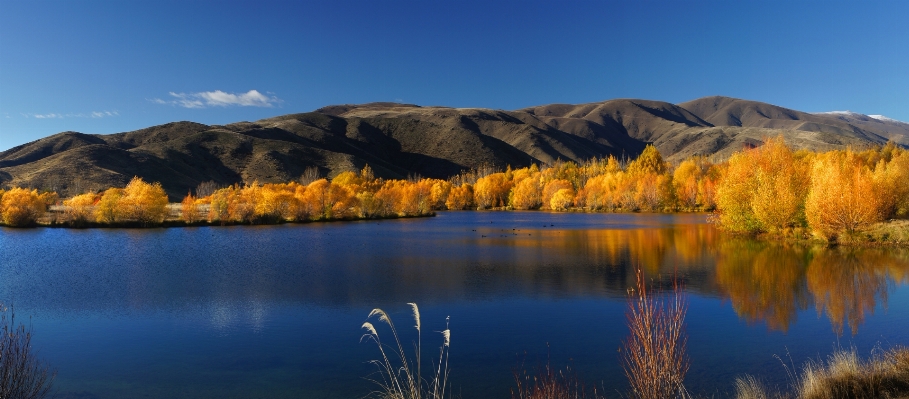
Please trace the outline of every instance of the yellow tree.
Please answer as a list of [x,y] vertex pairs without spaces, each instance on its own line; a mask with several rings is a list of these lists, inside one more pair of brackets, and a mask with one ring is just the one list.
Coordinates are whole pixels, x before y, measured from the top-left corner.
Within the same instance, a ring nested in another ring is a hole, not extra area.
[[473,188],[470,184],[466,183],[460,186],[452,188],[446,201],[446,207],[450,210],[462,210],[471,208],[475,206]]
[[229,187],[216,190],[209,198],[210,205],[209,209],[208,218],[209,222],[219,221],[223,224],[230,220],[229,205],[233,196],[234,186]]
[[842,152],[828,153],[816,160],[813,168],[810,190],[806,200],[806,214],[810,228],[828,238],[834,237],[841,232],[851,233],[864,228],[871,224],[881,220],[880,201],[876,192],[872,172],[866,167],[859,163],[854,153],[848,151]]
[[77,195],[69,199],[65,200],[63,204],[65,208],[64,213],[71,224],[79,226],[83,225],[92,219],[94,204],[100,198],[94,193],[84,193],[86,194]]
[[102,195],[95,208],[95,217],[97,222],[100,223],[110,224],[122,222],[124,219],[124,215],[120,205],[120,200],[124,194],[123,189],[117,188],[108,188]]
[[[884,149],[890,151],[879,161],[874,171],[874,181],[881,200],[880,206],[881,215],[884,219],[895,218],[904,218],[909,216],[909,151],[893,148],[889,145]],[[886,161],[887,157],[891,160]]]
[[573,189],[572,183],[567,180],[563,179],[556,179],[548,182],[544,187],[542,191],[542,202],[546,208],[551,209],[552,199],[556,193],[560,190],[565,189]]
[[14,227],[21,227],[34,225],[37,221],[46,211],[47,205],[35,189],[31,190],[15,187],[3,194],[0,200],[0,215],[4,224]]
[[167,215],[168,197],[159,183],[149,184],[138,177],[134,177],[123,190],[123,195],[118,201],[118,205],[121,209],[122,214],[128,219],[134,220],[144,225],[155,223],[161,223]]
[[521,210],[532,209],[538,209],[542,204],[542,194],[540,184],[540,173],[529,174],[517,181],[518,172],[515,172],[516,181],[510,197],[510,201],[513,208]]
[[181,219],[185,222],[189,224],[195,223],[200,219],[201,215],[199,211],[198,207],[196,203],[196,198],[189,192],[186,197],[182,200],[181,205]]
[[558,211],[564,211],[569,209],[573,204],[575,193],[571,187],[559,189],[551,198],[549,204],[550,209]]
[[478,178],[474,191],[475,202],[479,208],[486,209],[492,207],[498,207],[506,205],[511,187],[511,181],[507,179],[505,173],[494,173],[479,179]]

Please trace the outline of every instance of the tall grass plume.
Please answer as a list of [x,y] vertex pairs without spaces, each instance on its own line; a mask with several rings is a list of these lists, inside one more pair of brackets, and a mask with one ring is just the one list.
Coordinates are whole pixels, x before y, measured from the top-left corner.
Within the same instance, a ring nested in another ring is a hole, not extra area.
[[418,306],[414,303],[407,303],[411,307],[418,339],[414,344],[414,355],[411,359],[405,351],[393,322],[386,312],[378,308],[371,311],[366,320],[375,318],[379,324],[386,324],[392,335],[393,341],[390,345],[382,342],[375,324],[367,320],[362,326],[366,331],[361,340],[374,341],[382,358],[370,361],[378,370],[368,379],[377,385],[378,389],[372,392],[371,396],[386,399],[439,399],[451,396],[449,381],[448,357],[450,344],[450,330],[448,326],[448,318],[446,318],[446,329],[440,332],[443,338],[438,360],[431,364],[432,378],[424,379],[423,374],[421,333],[421,320]]

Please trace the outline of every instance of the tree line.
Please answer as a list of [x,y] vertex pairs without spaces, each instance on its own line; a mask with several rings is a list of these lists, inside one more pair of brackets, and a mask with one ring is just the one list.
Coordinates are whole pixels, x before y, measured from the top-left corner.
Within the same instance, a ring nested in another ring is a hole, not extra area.
[[56,203],[61,222],[76,226],[129,224],[145,226],[158,225],[167,220],[180,220],[189,224],[253,224],[423,216],[438,210],[495,209],[606,212],[673,212],[714,211],[714,219],[726,230],[739,233],[810,234],[830,239],[844,233],[853,233],[883,220],[909,217],[909,151],[892,144],[860,151],[849,149],[824,152],[794,151],[779,138],[768,139],[762,146],[737,152],[727,161],[715,164],[703,156],[693,156],[675,165],[665,162],[658,150],[650,144],[636,159],[592,159],[581,163],[558,161],[550,165],[501,170],[485,167],[462,173],[449,179],[410,178],[402,180],[376,178],[368,165],[358,172],[346,171],[329,180],[321,177],[312,168],[297,182],[260,184],[256,182],[219,187],[210,181],[199,186],[195,195],[189,193],[178,206],[169,206],[167,196],[159,183],[147,183],[137,176],[125,187],[81,194],[60,202],[56,193],[16,187],[0,193],[0,219],[6,226],[32,226]]

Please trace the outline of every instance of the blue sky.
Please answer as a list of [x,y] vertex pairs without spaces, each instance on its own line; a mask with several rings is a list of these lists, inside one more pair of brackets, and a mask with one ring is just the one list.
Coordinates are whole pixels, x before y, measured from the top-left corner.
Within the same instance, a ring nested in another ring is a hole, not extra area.
[[413,1],[243,2],[221,1],[0,1],[0,151],[65,130],[89,133],[116,133],[181,120],[220,124],[312,110],[331,104],[392,101],[429,105],[513,109],[548,103],[581,103],[622,97],[681,102],[709,95],[723,95],[767,102],[809,112],[845,110],[909,120],[909,1],[840,2],[836,1]]

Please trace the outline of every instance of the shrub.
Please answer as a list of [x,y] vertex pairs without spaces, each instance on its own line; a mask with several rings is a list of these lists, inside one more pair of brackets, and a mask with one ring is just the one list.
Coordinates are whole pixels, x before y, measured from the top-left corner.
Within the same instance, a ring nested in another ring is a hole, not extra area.
[[10,312],[9,318],[7,318],[6,309],[0,304],[0,357],[0,398],[35,399],[47,397],[50,391],[54,377],[46,365],[38,361],[31,345],[32,332],[23,325],[16,325],[14,313]]

